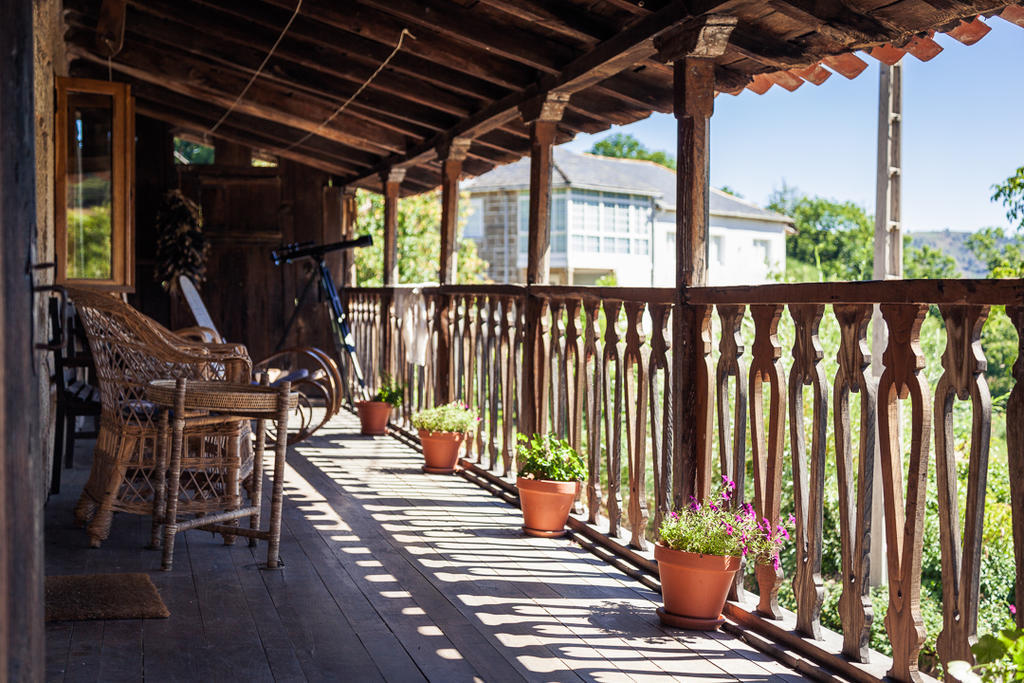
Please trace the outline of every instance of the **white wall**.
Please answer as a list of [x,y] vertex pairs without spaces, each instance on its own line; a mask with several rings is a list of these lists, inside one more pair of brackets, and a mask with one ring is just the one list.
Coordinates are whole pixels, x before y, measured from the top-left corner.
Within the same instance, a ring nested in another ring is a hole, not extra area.
[[[709,230],[709,263],[708,284],[712,286],[745,285],[763,284],[771,281],[768,275],[783,272],[785,268],[785,224],[730,216],[721,216],[712,214]],[[666,287],[675,285],[675,228],[674,217],[670,214],[660,214],[655,225],[657,250],[655,249],[655,286]]]

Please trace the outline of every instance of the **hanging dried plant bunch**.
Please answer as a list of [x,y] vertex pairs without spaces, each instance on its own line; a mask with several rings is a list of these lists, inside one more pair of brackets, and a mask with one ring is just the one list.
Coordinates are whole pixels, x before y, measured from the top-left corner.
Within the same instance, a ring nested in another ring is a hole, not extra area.
[[209,244],[202,231],[203,220],[200,207],[182,194],[181,190],[175,189],[166,193],[156,216],[156,226],[157,233],[156,254],[157,264],[154,275],[156,280],[168,291],[176,291],[179,276],[186,275],[198,284],[204,281],[209,248]]

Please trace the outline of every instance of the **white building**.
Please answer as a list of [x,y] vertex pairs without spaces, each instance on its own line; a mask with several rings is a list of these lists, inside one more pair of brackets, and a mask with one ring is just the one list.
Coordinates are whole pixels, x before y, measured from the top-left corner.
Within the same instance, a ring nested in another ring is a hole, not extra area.
[[[604,157],[554,148],[550,221],[551,239],[551,281],[555,284],[593,284],[601,277],[612,275],[619,286],[672,286],[675,281],[675,172],[652,162]],[[785,234],[792,220],[715,189],[710,198],[709,285],[760,284],[785,268]],[[463,236],[476,241],[481,256],[490,264],[489,275],[495,282],[520,282],[525,280],[529,173],[528,157],[462,183],[462,190],[469,193],[471,211]]]

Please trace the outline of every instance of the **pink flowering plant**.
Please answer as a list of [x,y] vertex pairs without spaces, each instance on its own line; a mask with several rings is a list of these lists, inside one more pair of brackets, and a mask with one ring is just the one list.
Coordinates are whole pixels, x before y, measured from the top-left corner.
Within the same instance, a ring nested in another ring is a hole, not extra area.
[[[781,523],[774,524],[768,519],[758,519],[751,503],[744,503],[738,507],[731,505],[736,483],[724,476],[719,494],[702,504],[692,497],[689,507],[679,512],[672,512],[662,523],[659,530],[660,542],[669,549],[708,555],[729,556],[742,556],[752,559],[758,564],[770,564],[778,570],[780,547],[790,539],[788,527]],[[790,525],[795,520],[790,516]]]

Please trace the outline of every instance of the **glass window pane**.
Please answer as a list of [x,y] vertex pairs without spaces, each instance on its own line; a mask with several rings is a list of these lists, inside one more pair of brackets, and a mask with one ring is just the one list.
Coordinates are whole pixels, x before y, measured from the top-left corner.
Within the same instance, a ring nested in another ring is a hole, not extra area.
[[107,95],[76,93],[68,93],[67,167],[66,176],[67,238],[66,243],[67,277],[71,279],[92,279],[107,280],[113,277],[112,231],[111,210],[113,195],[113,98]]

